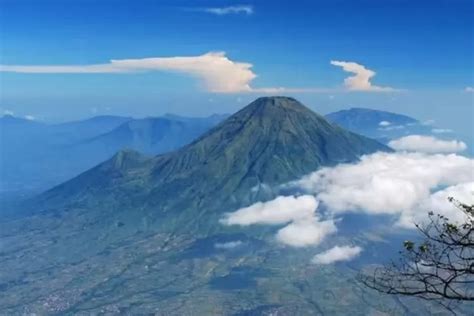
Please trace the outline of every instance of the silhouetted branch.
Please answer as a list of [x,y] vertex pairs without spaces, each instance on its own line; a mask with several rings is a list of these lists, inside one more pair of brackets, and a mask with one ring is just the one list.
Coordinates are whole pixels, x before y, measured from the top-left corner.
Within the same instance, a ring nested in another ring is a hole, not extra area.
[[474,301],[474,206],[466,205],[452,198],[448,198],[453,204],[467,215],[467,221],[460,225],[451,223],[444,215],[436,215],[430,211],[428,223],[415,225],[425,239],[420,244],[408,240],[404,242],[404,250],[400,252],[401,256],[399,261],[376,269],[371,273],[359,274],[360,281],[368,287],[383,293],[416,297],[426,300],[437,301],[453,313],[449,302]]

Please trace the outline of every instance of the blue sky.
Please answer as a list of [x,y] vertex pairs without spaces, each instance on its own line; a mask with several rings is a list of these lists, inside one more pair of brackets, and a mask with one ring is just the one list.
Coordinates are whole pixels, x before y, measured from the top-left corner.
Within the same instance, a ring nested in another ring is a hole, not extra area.
[[[1,64],[5,66],[53,66],[47,73],[13,72],[0,72],[1,109],[20,115],[31,115],[46,120],[65,120],[100,114],[115,114],[139,116],[157,115],[168,112],[190,115],[205,115],[217,112],[233,112],[258,96],[272,93],[271,89],[284,87],[274,93],[295,96],[317,111],[324,113],[352,106],[369,107],[408,114],[421,119],[435,119],[442,127],[458,129],[465,135],[472,133],[473,93],[464,90],[474,85],[473,81],[473,1],[458,0],[402,1],[222,1],[113,1],[59,0],[53,1],[0,0],[1,50]],[[86,65],[108,64],[110,60],[134,59],[143,68],[143,58],[198,57],[210,52],[225,52],[224,62],[231,63],[230,74],[225,66],[209,84],[208,63],[196,74],[189,71],[164,70],[120,69],[118,73],[109,66],[103,73],[78,73],[58,72],[54,65],[72,65],[74,72]],[[351,85],[343,81],[357,74],[344,71],[342,66],[332,65],[331,61],[352,62],[377,74],[365,81],[363,72]],[[258,77],[240,83],[241,67],[235,67],[236,62],[252,64],[247,70]],[[214,85],[223,80],[231,80],[229,89]],[[393,88],[393,91],[377,91],[373,87]],[[248,83],[252,91],[241,89]]]

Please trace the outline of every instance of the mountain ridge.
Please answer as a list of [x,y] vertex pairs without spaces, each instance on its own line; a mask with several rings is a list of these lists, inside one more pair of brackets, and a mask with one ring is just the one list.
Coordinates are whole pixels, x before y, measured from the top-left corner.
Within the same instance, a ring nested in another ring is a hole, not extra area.
[[204,222],[212,222],[225,211],[260,200],[273,198],[273,193],[264,188],[278,185],[300,177],[321,167],[354,161],[361,155],[380,150],[389,151],[387,147],[375,141],[347,131],[326,121],[323,117],[313,112],[294,99],[283,97],[266,97],[257,99],[189,144],[175,151],[152,157],[147,157],[134,151],[121,151],[112,158],[75,178],[52,189],[39,197],[43,205],[54,200],[59,208],[74,204],[84,207],[96,207],[106,202],[118,209],[126,207],[137,209],[176,221],[180,218],[188,222],[192,218],[202,218]]

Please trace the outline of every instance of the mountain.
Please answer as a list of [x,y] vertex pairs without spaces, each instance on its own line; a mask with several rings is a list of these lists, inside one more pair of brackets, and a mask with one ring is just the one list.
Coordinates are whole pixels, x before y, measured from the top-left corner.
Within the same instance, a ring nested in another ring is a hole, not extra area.
[[0,117],[0,128],[21,127],[29,128],[34,126],[38,127],[45,124],[43,124],[34,120],[32,120],[16,117],[12,115],[7,114]]
[[130,117],[117,116],[107,115],[103,115],[97,116],[88,119],[50,125],[48,129],[48,136],[55,145],[71,145],[86,139],[94,137],[98,135],[106,133],[126,122],[127,122],[133,119]]
[[[336,245],[354,243],[364,248],[362,263],[380,263],[381,250],[390,248],[386,235],[374,243],[364,235],[370,230],[374,241],[381,230],[385,235],[391,226],[354,225],[354,216],[345,222],[355,233],[347,236],[342,232],[324,241],[322,246],[290,249],[275,242],[274,232],[281,227],[230,227],[218,224],[223,212],[234,211],[235,207],[271,197],[271,188],[322,166],[356,160],[362,154],[389,149],[375,141],[352,133],[332,124],[289,97],[260,98],[213,128],[191,143],[173,152],[152,157],[130,150],[118,152],[114,157],[73,179],[49,191],[32,201],[36,212],[29,216],[0,223],[1,252],[0,289],[0,314],[11,315],[34,313],[41,315],[150,315],[365,315],[386,314],[403,315],[407,309],[415,315],[423,314],[423,303],[412,304],[366,290],[354,278],[355,271],[361,270],[358,259],[326,266],[316,266],[310,262],[315,254]],[[398,236],[397,245],[405,240]]]
[[15,117],[11,115],[5,115],[0,118],[0,145],[3,150],[8,150],[10,145],[14,145],[18,143],[18,141],[26,137],[31,137],[42,131],[46,126],[45,124],[32,120]]
[[167,113],[162,116],[162,118],[178,121],[185,121],[183,122],[190,121],[204,121],[211,122],[215,124],[222,122],[224,120],[230,116],[229,114],[213,114],[209,116],[205,117],[190,117],[178,115],[170,113]]
[[331,113],[325,116],[329,120],[349,129],[374,128],[381,127],[380,122],[386,122],[392,125],[396,125],[419,124],[419,121],[408,116],[385,111],[383,111],[365,108],[351,108],[349,109]]
[[138,119],[133,119],[129,117],[111,116],[98,116],[85,120],[51,125],[8,116],[0,118],[0,145],[3,153],[0,165],[0,192],[12,192],[45,190],[66,180],[86,170],[111,157],[118,151],[122,149],[134,149],[145,153],[156,154],[176,149],[188,143],[208,130],[223,119],[221,115],[199,118],[191,118],[175,116],[169,114],[165,117]]
[[76,146],[81,150],[85,148],[94,153],[99,153],[104,152],[102,155],[102,161],[109,157],[121,149],[133,149],[144,153],[155,154],[166,152],[176,149],[190,142],[194,139],[201,135],[222,120],[214,116],[207,118],[190,118],[168,115],[163,117],[139,119],[131,120],[122,124],[109,132],[84,141]]
[[325,116],[328,120],[344,128],[359,134],[386,142],[392,139],[397,138],[411,134],[431,134],[431,128],[422,124],[417,120],[408,116],[389,112],[363,108],[353,108],[331,113]]
[[[80,140],[104,133],[118,126],[131,118],[112,116],[100,116],[85,120],[58,124],[49,124],[5,115],[0,121],[0,146],[2,153],[0,165],[0,193],[11,192],[22,192],[43,190],[55,184],[62,182],[94,165],[89,165],[84,169],[75,169],[75,158],[70,156],[69,147]],[[101,161],[97,160],[95,164]]]
[[258,99],[188,145],[176,151],[154,157],[147,157],[134,151],[122,151],[109,160],[42,195],[36,205],[62,207],[73,205],[84,207],[96,207],[106,202],[118,209],[123,209],[124,205],[133,209],[151,210],[160,216],[168,215],[175,220],[178,209],[181,217],[208,222],[208,216],[219,216],[215,211],[222,211],[272,197],[271,188],[297,178],[321,167],[357,160],[360,155],[390,149],[371,139],[347,131],[330,123],[321,116],[313,112],[294,99],[285,97],[266,97]]

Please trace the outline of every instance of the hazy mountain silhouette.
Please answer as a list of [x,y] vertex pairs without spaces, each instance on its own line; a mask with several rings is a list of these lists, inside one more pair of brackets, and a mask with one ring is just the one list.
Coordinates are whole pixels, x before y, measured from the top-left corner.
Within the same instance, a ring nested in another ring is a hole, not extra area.
[[45,190],[83,172],[88,169],[111,157],[118,151],[124,149],[134,149],[145,153],[156,154],[173,150],[188,143],[218,123],[225,116],[217,115],[200,118],[190,118],[169,115],[165,117],[138,119],[133,119],[129,117],[111,116],[97,116],[89,119],[58,124],[49,124],[8,116],[0,118],[0,143],[3,155],[0,165],[0,191],[16,191]]
[[423,125],[420,121],[408,116],[385,111],[363,108],[352,108],[335,112],[325,115],[326,119],[344,128],[356,133],[384,142],[411,134],[432,134],[430,126]]

